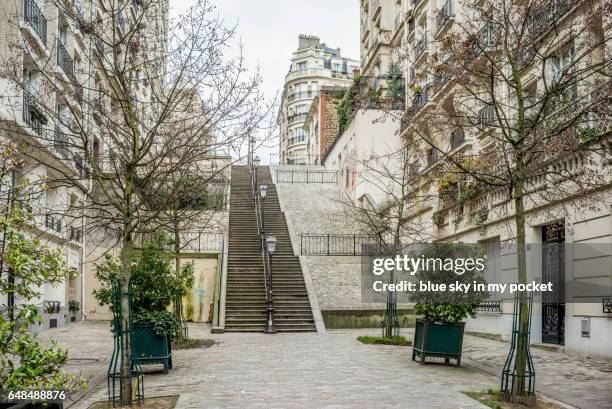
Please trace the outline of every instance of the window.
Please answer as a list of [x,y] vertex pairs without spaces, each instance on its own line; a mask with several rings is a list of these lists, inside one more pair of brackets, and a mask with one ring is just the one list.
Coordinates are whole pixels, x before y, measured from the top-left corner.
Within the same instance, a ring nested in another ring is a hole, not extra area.
[[299,62],[301,63],[297,63],[297,70],[305,70],[307,67],[307,62]]
[[573,61],[574,51],[572,47],[550,58],[550,83],[555,84],[561,80],[562,75],[567,75],[567,71],[570,67]]

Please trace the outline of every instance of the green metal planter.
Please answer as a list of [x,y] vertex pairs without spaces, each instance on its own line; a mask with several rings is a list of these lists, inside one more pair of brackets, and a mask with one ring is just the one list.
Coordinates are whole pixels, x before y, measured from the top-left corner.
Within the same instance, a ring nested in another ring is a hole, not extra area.
[[132,345],[132,361],[141,365],[164,364],[164,373],[168,374],[168,369],[172,369],[172,357],[169,336],[161,336],[154,332],[153,323],[139,323],[133,324],[132,329],[131,341]]
[[422,365],[427,357],[445,358],[447,364],[450,359],[455,359],[457,368],[460,366],[462,350],[462,346],[465,323],[461,322],[457,323],[445,322],[434,322],[427,319],[417,319],[416,321],[412,360],[414,361],[418,355]]

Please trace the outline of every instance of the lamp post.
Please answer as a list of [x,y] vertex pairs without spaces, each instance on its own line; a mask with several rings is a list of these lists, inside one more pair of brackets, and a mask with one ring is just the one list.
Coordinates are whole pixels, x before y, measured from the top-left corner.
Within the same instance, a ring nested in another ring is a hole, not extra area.
[[266,275],[267,285],[267,295],[266,300],[267,308],[266,306],[267,316],[265,333],[270,334],[276,333],[273,323],[273,313],[274,313],[272,297],[272,257],[275,251],[277,242],[276,237],[272,234],[268,234],[266,238],[266,245],[267,251],[269,258],[269,269]]
[[[255,156],[254,160],[253,158],[253,163],[254,179],[255,185],[254,183],[255,189],[257,186],[257,169],[260,163],[260,159],[259,156]],[[256,192],[255,193],[256,195]]]
[[265,220],[264,203],[267,193],[267,185],[264,184],[259,187],[259,192],[262,203],[261,209],[262,211],[262,231],[266,232],[265,231]]

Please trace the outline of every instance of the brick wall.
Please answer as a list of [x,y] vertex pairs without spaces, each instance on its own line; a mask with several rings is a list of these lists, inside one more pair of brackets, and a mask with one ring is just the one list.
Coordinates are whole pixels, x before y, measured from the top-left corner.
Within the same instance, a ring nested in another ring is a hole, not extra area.
[[336,90],[320,90],[320,96],[319,123],[320,145],[319,149],[321,158],[323,157],[337,135],[339,130],[336,108],[343,94],[343,93]]

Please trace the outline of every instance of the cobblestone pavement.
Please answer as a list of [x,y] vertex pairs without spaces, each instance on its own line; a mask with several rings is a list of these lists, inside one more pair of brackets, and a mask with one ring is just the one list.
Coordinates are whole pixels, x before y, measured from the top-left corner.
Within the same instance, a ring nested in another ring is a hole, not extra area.
[[[177,408],[445,408],[484,408],[479,404],[462,394],[463,390],[480,390],[498,387],[498,374],[508,348],[507,343],[466,336],[464,350],[464,369],[431,364],[423,366],[411,361],[411,349],[407,347],[364,345],[354,339],[361,334],[378,334],[377,330],[333,330],[325,334],[279,334],[272,336],[261,334],[211,334],[205,324],[191,327],[191,336],[198,338],[214,338],[218,343],[211,348],[174,351],[173,356],[174,369],[167,375],[150,373],[145,379],[146,396],[180,395]],[[539,391],[550,397],[584,408],[607,408],[612,398],[609,363],[587,359],[579,356],[533,349],[533,354],[538,376],[537,383]],[[46,331],[43,336],[55,339],[70,350],[69,369],[81,369],[97,383],[93,390],[74,405],[73,409],[87,409],[92,402],[106,399],[105,368],[112,346],[112,338],[107,323],[86,322],[57,330]]]
[[[592,359],[580,355],[560,353],[531,347],[531,351],[536,373],[536,389],[545,395],[580,408],[595,408],[599,409],[612,408],[612,363],[600,360]],[[463,353],[467,364],[496,375],[500,374],[509,349],[509,343],[467,336],[464,343]]]

